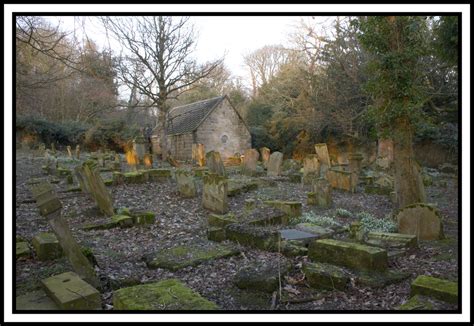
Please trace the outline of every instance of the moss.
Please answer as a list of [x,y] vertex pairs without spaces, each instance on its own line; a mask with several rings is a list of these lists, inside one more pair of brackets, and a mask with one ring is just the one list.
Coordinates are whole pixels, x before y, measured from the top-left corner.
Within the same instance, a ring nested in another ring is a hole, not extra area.
[[359,285],[379,288],[384,287],[388,285],[401,282],[411,276],[411,274],[406,272],[401,272],[394,270],[388,270],[384,272],[371,272],[363,271],[357,273],[356,281]]
[[121,215],[132,216],[131,212],[130,214],[130,209],[126,207],[121,207],[117,209],[116,212],[117,215]]
[[276,262],[267,262],[257,261],[239,269],[234,278],[234,282],[237,287],[241,289],[249,289],[259,291],[267,292],[271,293],[277,289],[279,284],[279,273],[282,279],[289,271],[292,266],[286,261],[281,263],[279,268]]
[[16,245],[16,259],[20,258],[21,257],[29,257],[31,254],[31,252],[27,242],[17,242]]
[[229,224],[236,223],[237,221],[234,214],[230,213],[224,215],[214,214],[210,214],[208,217],[208,224],[211,226],[220,227],[224,227]]
[[226,235],[227,239],[237,242],[242,245],[244,245],[256,248],[263,250],[274,251],[278,250],[278,243],[280,240],[280,232],[270,230],[264,227],[257,227],[252,225],[244,224],[231,224],[226,226]]
[[106,179],[108,180],[104,180],[104,184],[107,186],[112,186],[114,184],[114,180],[112,179]]
[[37,258],[42,261],[47,260],[52,260],[58,258],[62,256],[63,252],[58,240],[55,235],[56,234],[43,232],[35,236],[32,241],[32,244],[35,250]]
[[110,220],[111,222],[116,224],[121,227],[129,227],[133,225],[134,224],[134,220],[133,217],[128,216],[124,215],[115,215],[110,218]]
[[303,245],[299,242],[295,243],[291,241],[282,241],[281,244],[281,250],[282,254],[288,257],[291,257],[306,256],[308,252],[308,249]]
[[314,288],[323,289],[327,289],[331,290],[335,289],[340,290],[344,290],[347,285],[349,281],[349,277],[344,271],[344,270],[336,266],[328,264],[316,262],[317,263],[308,263],[304,265],[303,269],[304,273],[309,285]]
[[433,306],[432,303],[422,296],[418,295],[415,295],[403,304],[398,307],[397,310],[433,310]]
[[417,295],[424,295],[435,298],[439,300],[454,304],[458,303],[458,283],[446,280],[424,275],[420,275],[412,282],[411,287],[411,296]]
[[159,282],[119,289],[113,293],[113,304],[115,310],[215,310],[219,308],[215,303],[208,301],[176,279],[170,279]]
[[43,290],[38,290],[40,291],[35,291],[16,297],[16,306],[17,310],[59,310],[59,307],[55,304],[53,300],[49,298]]
[[139,212],[133,212],[132,216],[133,216],[135,225],[136,224],[153,224],[155,221],[155,213],[148,211],[141,211]]
[[224,228],[214,227],[212,227],[207,229],[207,239],[212,241],[221,242],[225,240],[226,239],[225,230]]
[[287,214],[289,216],[293,217],[297,217],[302,215],[302,204],[301,202],[291,201],[284,201],[274,200],[272,201],[264,201],[264,204],[269,205],[276,208],[281,210]]
[[91,248],[87,247],[82,247],[81,250],[82,254],[88,259],[92,266],[98,266],[97,260],[96,259]]

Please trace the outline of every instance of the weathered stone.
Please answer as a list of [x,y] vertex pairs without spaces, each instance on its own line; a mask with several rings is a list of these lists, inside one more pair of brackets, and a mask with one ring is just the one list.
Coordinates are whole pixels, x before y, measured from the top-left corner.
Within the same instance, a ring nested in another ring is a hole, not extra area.
[[75,153],[76,155],[76,159],[79,160],[80,158],[80,145],[76,145]]
[[133,149],[135,152],[140,162],[143,162],[144,156],[146,153],[146,149],[144,141],[144,139],[137,139],[133,141]]
[[123,215],[115,215],[111,217],[106,221],[101,223],[91,224],[87,224],[82,227],[83,230],[104,230],[118,227],[125,228],[133,226],[134,222],[134,217]]
[[319,178],[320,172],[320,164],[318,158],[318,156],[314,154],[310,154],[305,157],[303,161],[303,175],[302,180],[303,184],[311,184],[313,179],[315,178]]
[[315,203],[317,206],[324,207],[328,207],[332,206],[332,189],[330,184],[327,180],[323,178],[321,178],[313,180],[313,192],[315,195]]
[[260,147],[260,151],[262,162],[264,167],[267,168],[269,159],[270,159],[270,149],[266,147],[262,147],[261,149]]
[[16,259],[23,257],[30,257],[31,253],[30,249],[27,242],[16,242]]
[[306,256],[308,252],[308,248],[306,248],[306,246],[300,242],[296,241],[297,242],[291,241],[282,241],[280,250],[282,254],[289,257]]
[[31,191],[42,216],[46,216],[58,211],[63,207],[57,196],[52,186],[47,182],[41,182],[43,183],[36,184],[31,187]]
[[259,154],[257,150],[253,149],[249,149],[244,152],[244,156],[241,167],[241,173],[245,175],[252,176],[256,175],[257,163],[259,156]]
[[226,178],[222,176],[213,173],[209,173],[209,174],[203,177],[203,194],[202,201],[203,207],[214,212],[218,213],[223,214],[227,213],[229,209],[228,202],[228,182]]
[[282,240],[298,242],[300,242],[308,246],[310,242],[318,238],[319,237],[313,234],[295,229],[282,229],[284,230],[279,230],[281,237]]
[[97,310],[101,309],[101,301],[100,292],[80,278],[76,273],[71,272],[67,272],[42,280],[41,282],[46,292],[62,310]]
[[192,170],[194,174],[195,177],[202,177],[206,174],[208,173],[209,169],[206,167],[199,167],[195,168],[192,168]]
[[158,282],[134,286],[120,289],[113,292],[113,302],[114,310],[148,310],[152,311],[163,310],[215,310],[219,307],[214,303],[203,298],[196,292],[189,288],[177,279],[169,279]]
[[197,194],[196,182],[195,181],[192,172],[183,169],[179,169],[175,172],[178,188],[178,190],[181,196],[185,198],[192,198],[196,196]]
[[226,239],[237,242],[242,245],[244,245],[256,248],[263,250],[274,251],[278,251],[278,244],[280,240],[280,233],[277,231],[268,229],[264,227],[260,227],[252,225],[246,224],[239,224],[235,223],[226,226]]
[[207,239],[212,241],[221,242],[226,240],[225,230],[224,228],[216,227],[211,227],[207,229]]
[[206,154],[206,165],[208,168],[210,173],[214,173],[219,175],[220,176],[226,176],[226,171],[219,152],[213,151],[211,151]]
[[52,299],[48,297],[46,293],[42,289],[37,291],[33,291],[21,296],[16,297],[16,309],[19,310],[59,310],[59,308]]
[[319,160],[320,164],[324,164],[325,165],[329,168],[331,167],[331,164],[328,149],[326,144],[324,143],[318,143],[320,144],[315,144],[315,150]]
[[229,224],[236,223],[237,221],[234,215],[235,214],[230,213],[225,215],[211,214],[208,217],[208,222],[209,226],[222,227],[224,227]]
[[146,172],[148,176],[148,180],[156,182],[154,181],[160,182],[169,180],[172,177],[170,169],[162,168],[160,169],[152,169],[146,170]]
[[285,275],[289,272],[291,265],[286,261],[281,262],[279,267],[277,262],[271,261],[266,262],[264,261],[259,261],[253,262],[239,269],[233,280],[236,286],[241,289],[247,289],[272,293],[274,291],[279,288],[279,277],[282,281]]
[[393,284],[401,282],[405,280],[411,276],[411,273],[407,272],[403,272],[391,270],[388,270],[383,272],[375,271],[360,271],[356,273],[356,283],[362,286],[366,286],[378,288],[384,287]]
[[412,282],[410,296],[419,295],[423,295],[435,298],[439,300],[454,304],[458,304],[458,283],[446,280],[425,275],[420,275]]
[[258,189],[258,184],[256,181],[252,181],[236,179],[229,179],[228,182],[228,196],[231,197],[235,196],[239,194],[248,192],[253,190]]
[[271,201],[264,201],[263,203],[272,207],[274,207],[282,211],[286,214],[287,214],[290,219],[301,216],[302,214],[302,204],[301,202],[291,201],[285,201],[273,200]]
[[349,282],[349,278],[345,271],[340,267],[324,263],[315,262],[317,263],[306,263],[303,268],[304,273],[309,286],[319,289],[340,290],[344,290]]
[[200,243],[184,245],[166,249],[163,249],[157,252],[149,254],[144,257],[148,267],[151,268],[162,268],[174,271],[181,269],[188,266],[196,266],[207,261],[233,256],[239,254],[239,251],[232,247],[222,245],[211,242],[207,242],[203,244]]
[[135,172],[131,172],[123,173],[123,180],[125,184],[139,184],[147,182],[149,174],[145,173],[141,171],[133,171]]
[[332,188],[339,189],[347,191],[355,192],[357,186],[358,178],[358,174],[354,172],[346,171],[339,168],[332,168],[327,171],[326,176]]
[[273,176],[273,177],[281,175],[282,169],[283,154],[279,152],[275,152],[270,155],[270,156],[269,160],[267,164],[267,176]]
[[132,213],[133,220],[133,224],[143,225],[146,224],[154,224],[155,222],[155,213],[147,211],[137,211]]
[[307,205],[317,205],[317,198],[316,193],[312,192],[309,192],[307,195]]
[[295,226],[295,229],[302,231],[307,232],[316,236],[321,239],[324,238],[329,238],[333,236],[335,232],[334,230],[322,227],[321,226],[309,223],[300,223]]
[[442,220],[438,210],[434,207],[423,203],[417,203],[408,206],[399,211],[396,217],[398,224],[398,233],[415,235],[420,240],[434,240],[441,239],[444,237]]
[[361,153],[353,153],[349,155],[349,171],[353,172],[358,173],[361,171],[361,163],[363,159],[363,157]]
[[249,224],[259,226],[267,226],[274,225],[278,224],[287,225],[289,221],[289,218],[287,214],[281,210],[273,207],[265,206],[254,210],[250,212],[244,212],[244,216],[240,216],[239,220],[242,220]]
[[417,248],[417,239],[415,235],[411,235],[396,233],[371,232],[370,232],[367,235],[368,240],[367,243],[373,245],[375,245],[387,248]]
[[315,241],[310,245],[308,255],[311,260],[321,262],[326,262],[331,264],[343,266],[359,270],[372,270],[383,271],[387,269],[387,251],[379,248],[370,246],[330,239],[323,239]]
[[401,305],[396,308],[396,310],[433,310],[434,308],[428,297],[424,296],[416,295],[412,297],[407,301]]
[[37,258],[42,261],[47,260],[53,260],[62,256],[63,252],[58,240],[55,234],[51,233],[42,232],[35,236],[32,240],[32,244],[35,250]]

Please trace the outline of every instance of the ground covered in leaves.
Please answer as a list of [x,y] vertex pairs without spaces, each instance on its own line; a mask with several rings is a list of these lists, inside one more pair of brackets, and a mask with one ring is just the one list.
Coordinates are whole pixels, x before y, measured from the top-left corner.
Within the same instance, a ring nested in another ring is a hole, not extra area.
[[[389,260],[389,267],[410,273],[411,277],[399,283],[382,288],[361,287],[353,283],[344,291],[317,291],[308,287],[301,268],[307,257],[286,258],[277,253],[258,250],[234,244],[241,251],[240,255],[219,259],[173,272],[163,269],[149,269],[143,258],[146,254],[165,248],[207,239],[206,235],[208,211],[202,208],[200,186],[197,198],[182,199],[173,180],[169,181],[107,187],[111,193],[116,208],[123,207],[140,210],[148,210],[156,213],[156,223],[152,225],[135,226],[130,228],[86,231],[80,229],[84,224],[106,220],[96,208],[94,201],[86,195],[79,192],[67,193],[65,178],[54,184],[63,205],[62,215],[67,219],[74,236],[81,245],[91,248],[98,264],[98,270],[106,285],[102,292],[103,309],[112,310],[112,294],[114,289],[142,283],[155,282],[170,278],[176,278],[225,310],[392,310],[409,299],[410,283],[419,275],[428,275],[458,281],[458,194],[457,179],[446,175],[445,182],[427,187],[428,201],[437,204],[444,220],[445,239],[440,241],[422,241],[418,248],[403,256]],[[354,194],[333,190],[334,205],[330,210],[306,205],[306,199],[311,187],[282,180],[273,187],[261,188],[229,198],[231,211],[237,215],[244,208],[244,199],[254,199],[258,202],[270,199],[294,200],[303,202],[303,212],[332,217],[343,225],[348,225],[355,220],[356,213],[367,212],[378,218],[383,218],[392,212],[392,204],[387,196],[366,194],[361,190]],[[40,216],[27,184],[30,178],[57,179],[43,173],[41,169],[45,159],[17,151],[16,170],[16,234],[30,242],[37,233],[52,230],[44,217]],[[292,267],[289,274],[282,280],[281,299],[276,301],[271,294],[254,293],[238,289],[232,281],[240,267],[256,261],[277,261],[290,260]],[[39,261],[34,257],[16,260],[16,296],[40,288],[40,279],[72,270],[66,258],[43,262]],[[345,217],[336,216],[336,208],[342,208],[351,212],[353,216]],[[457,309],[452,304],[435,305],[435,309]],[[103,178],[109,178],[110,174],[105,173]]]

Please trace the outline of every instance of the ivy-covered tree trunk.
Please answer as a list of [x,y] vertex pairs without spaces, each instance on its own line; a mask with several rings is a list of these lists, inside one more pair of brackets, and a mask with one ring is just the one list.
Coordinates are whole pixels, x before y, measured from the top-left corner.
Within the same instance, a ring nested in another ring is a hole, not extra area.
[[394,146],[395,189],[397,197],[397,207],[402,208],[408,205],[419,202],[423,202],[426,200],[424,187],[421,175],[417,164],[414,159],[413,142],[413,129],[407,119],[400,119],[395,126],[397,131],[393,138]]
[[167,159],[168,155],[167,136],[167,125],[166,121],[167,115],[167,111],[162,109],[159,114],[158,124],[159,134],[159,141],[161,153],[161,156],[163,161]]

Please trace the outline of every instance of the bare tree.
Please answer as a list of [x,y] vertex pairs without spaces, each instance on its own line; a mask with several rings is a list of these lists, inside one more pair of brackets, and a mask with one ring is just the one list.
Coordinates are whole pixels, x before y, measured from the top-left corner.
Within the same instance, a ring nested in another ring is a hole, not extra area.
[[[137,92],[151,99],[149,106],[154,106],[159,109],[158,128],[160,132],[160,143],[162,158],[166,158],[167,152],[166,133],[167,125],[168,99],[175,99],[181,94],[191,89],[196,82],[207,76],[222,63],[222,59],[200,66],[191,57],[195,44],[195,35],[192,27],[189,23],[189,17],[181,17],[177,18],[164,16],[145,16],[141,17],[101,17],[102,22],[107,31],[118,41],[122,44],[129,54],[120,56],[120,63],[118,67],[118,77],[132,89],[136,88]],[[135,74],[137,63],[142,68],[143,74]]]

